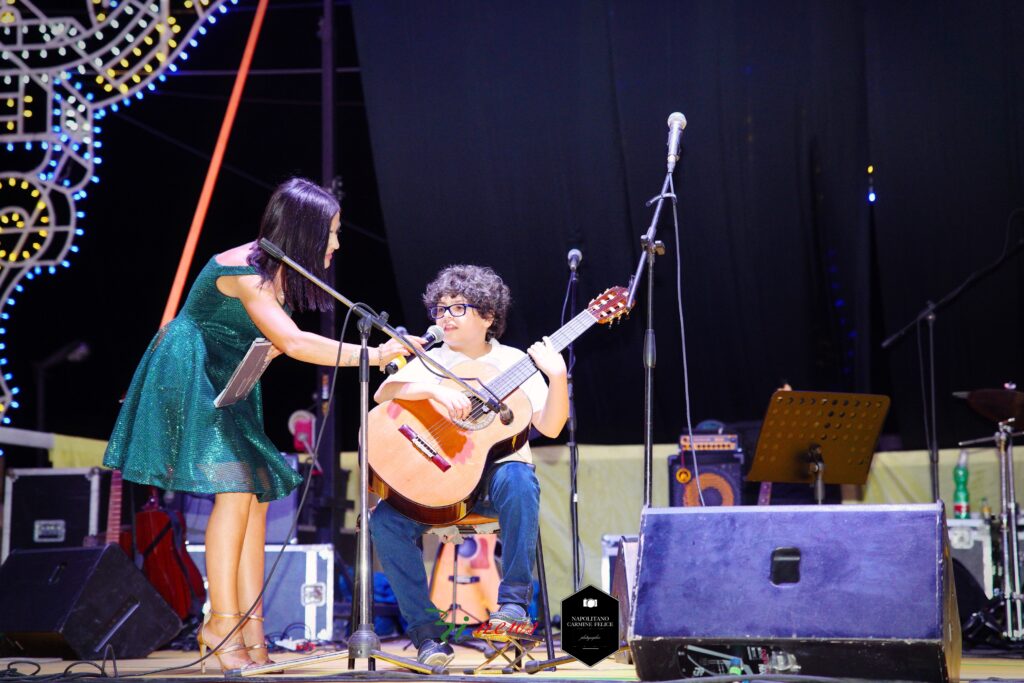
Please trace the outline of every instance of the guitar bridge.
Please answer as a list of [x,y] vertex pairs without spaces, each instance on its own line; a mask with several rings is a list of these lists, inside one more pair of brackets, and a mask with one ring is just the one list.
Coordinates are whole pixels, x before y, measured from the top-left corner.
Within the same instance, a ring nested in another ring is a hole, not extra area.
[[398,431],[409,440],[412,445],[425,457],[435,465],[443,472],[447,471],[451,466],[449,462],[443,457],[423,439],[407,424],[403,424]]

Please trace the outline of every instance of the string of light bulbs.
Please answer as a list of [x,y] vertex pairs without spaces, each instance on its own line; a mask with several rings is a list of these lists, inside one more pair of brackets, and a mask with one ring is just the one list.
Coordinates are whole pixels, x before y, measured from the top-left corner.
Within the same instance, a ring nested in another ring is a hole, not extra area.
[[178,69],[177,63],[188,59],[188,53],[236,0],[84,0],[86,16],[51,16],[30,0],[0,0],[0,149],[4,157],[0,164],[0,423],[11,424],[10,411],[17,408],[19,390],[9,369],[5,337],[11,314],[25,281],[69,267],[86,214],[78,205],[88,196],[88,186],[99,181],[96,168],[102,163],[99,120],[141,99]]

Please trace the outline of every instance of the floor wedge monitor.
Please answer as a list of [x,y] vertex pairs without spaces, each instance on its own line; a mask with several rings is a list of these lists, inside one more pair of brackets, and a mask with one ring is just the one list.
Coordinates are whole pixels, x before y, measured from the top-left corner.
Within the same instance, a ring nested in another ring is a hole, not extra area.
[[54,656],[69,659],[98,659],[111,652],[119,659],[143,658],[166,643],[180,631],[182,623],[157,591],[116,544],[103,547],[13,551],[0,569],[0,634],[0,648],[9,656]]
[[897,681],[957,681],[959,676],[961,643],[943,509],[937,504],[921,505],[836,505],[646,509],[642,516],[636,594],[628,635],[640,680],[665,680],[737,672],[795,674]]

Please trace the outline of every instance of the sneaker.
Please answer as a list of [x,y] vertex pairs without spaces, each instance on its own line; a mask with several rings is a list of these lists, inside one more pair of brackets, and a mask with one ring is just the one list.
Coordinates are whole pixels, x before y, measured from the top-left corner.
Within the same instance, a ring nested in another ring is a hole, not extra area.
[[490,628],[494,629],[502,625],[506,627],[516,624],[529,624],[530,620],[525,608],[521,605],[514,603],[504,603],[494,612],[490,615],[488,624]]
[[449,643],[434,639],[427,639],[422,642],[418,649],[417,661],[426,666],[435,667],[439,666],[443,667],[448,665],[454,658],[455,654],[453,649]]

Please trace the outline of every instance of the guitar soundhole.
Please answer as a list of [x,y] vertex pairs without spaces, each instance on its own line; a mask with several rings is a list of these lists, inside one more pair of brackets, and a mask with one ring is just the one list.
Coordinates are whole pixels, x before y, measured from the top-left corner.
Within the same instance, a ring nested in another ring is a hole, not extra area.
[[463,420],[454,420],[453,423],[461,429],[473,431],[484,429],[488,427],[495,419],[495,414],[475,396],[469,396],[472,405],[470,418]]
[[457,546],[459,556],[463,558],[471,558],[475,556],[477,552],[477,543],[475,538],[471,537],[466,537],[462,543]]

